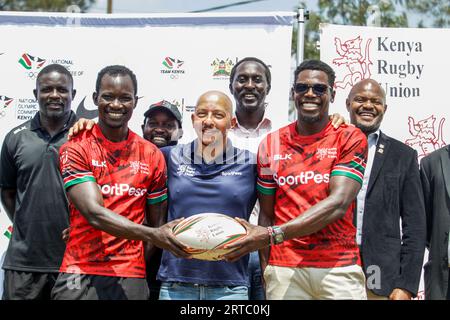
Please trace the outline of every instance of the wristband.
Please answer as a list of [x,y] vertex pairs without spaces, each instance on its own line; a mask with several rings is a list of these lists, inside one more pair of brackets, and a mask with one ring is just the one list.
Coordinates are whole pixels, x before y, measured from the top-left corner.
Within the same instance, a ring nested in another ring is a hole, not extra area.
[[280,244],[284,242],[284,233],[280,227],[278,226],[272,226],[272,241],[271,239],[272,244],[276,245]]
[[272,246],[274,244],[273,239],[273,228],[269,226],[268,228],[267,226],[267,230],[269,235],[269,246]]

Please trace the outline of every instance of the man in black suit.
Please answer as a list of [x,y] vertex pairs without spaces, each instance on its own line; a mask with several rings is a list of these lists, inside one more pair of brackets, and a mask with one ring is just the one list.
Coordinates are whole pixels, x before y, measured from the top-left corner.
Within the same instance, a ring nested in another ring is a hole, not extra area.
[[346,101],[347,109],[350,114],[351,123],[363,131],[368,136],[369,148],[368,160],[363,185],[357,197],[357,210],[354,215],[357,228],[357,241],[360,246],[361,256],[365,273],[368,299],[408,300],[417,295],[424,255],[426,227],[423,196],[421,190],[421,183],[416,151],[408,146],[382,133],[379,128],[387,108],[385,92],[377,82],[371,79],[367,79],[359,82],[352,88]]
[[449,262],[450,248],[449,238],[450,224],[450,144],[424,157],[421,162],[421,176],[425,203],[427,227],[427,247],[429,250],[429,258],[424,267],[425,289],[425,298],[428,299],[450,300],[450,291],[449,278],[450,266]]

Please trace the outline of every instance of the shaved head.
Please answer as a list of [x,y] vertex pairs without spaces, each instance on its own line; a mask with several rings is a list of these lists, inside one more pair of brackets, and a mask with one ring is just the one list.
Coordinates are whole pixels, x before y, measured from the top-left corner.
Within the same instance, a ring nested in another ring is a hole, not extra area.
[[347,110],[349,111],[351,123],[363,131],[367,135],[368,135],[378,130],[380,126],[387,108],[386,101],[386,96],[385,92],[378,82],[372,79],[365,79],[355,84],[350,91],[350,92],[346,101]]
[[208,91],[202,94],[198,99],[196,105],[197,107],[202,104],[211,104],[209,103],[220,105],[231,115],[233,110],[232,106],[232,102],[228,96],[224,93],[220,91],[212,90],[213,91]]
[[380,85],[378,82],[372,79],[364,79],[355,84],[352,88],[349,93],[348,98],[349,99],[356,93],[367,90],[375,91],[379,91],[381,95],[383,98],[384,103],[386,103],[386,96],[385,91]]

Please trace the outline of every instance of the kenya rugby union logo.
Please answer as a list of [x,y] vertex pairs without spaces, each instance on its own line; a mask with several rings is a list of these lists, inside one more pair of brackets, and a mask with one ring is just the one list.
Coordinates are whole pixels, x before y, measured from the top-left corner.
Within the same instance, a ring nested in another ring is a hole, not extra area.
[[443,139],[443,126],[446,118],[441,118],[436,128],[436,117],[433,115],[425,119],[420,120],[416,120],[412,117],[408,117],[408,125],[410,134],[414,138],[407,139],[404,143],[417,150],[419,160],[423,157],[447,144]]
[[339,88],[344,89],[348,86],[352,87],[353,85],[362,80],[370,78],[371,74],[370,67],[373,63],[370,59],[370,49],[371,39],[367,39],[365,43],[365,48],[363,53],[362,47],[363,39],[359,36],[353,39],[348,39],[343,42],[340,38],[335,37],[335,47],[336,51],[339,56],[338,58],[333,59],[332,64],[345,67],[345,72],[343,77],[335,82],[335,88]]

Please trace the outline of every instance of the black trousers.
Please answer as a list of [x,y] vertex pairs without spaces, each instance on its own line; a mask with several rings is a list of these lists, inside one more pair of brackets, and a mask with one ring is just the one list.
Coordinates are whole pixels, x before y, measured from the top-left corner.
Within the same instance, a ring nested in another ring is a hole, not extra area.
[[51,291],[54,285],[58,275],[58,273],[48,273],[30,272],[11,270],[5,270],[4,279],[4,283],[3,300],[50,300],[51,295]]

